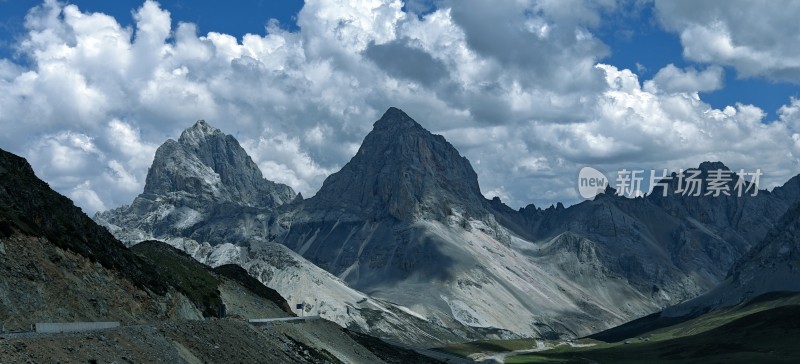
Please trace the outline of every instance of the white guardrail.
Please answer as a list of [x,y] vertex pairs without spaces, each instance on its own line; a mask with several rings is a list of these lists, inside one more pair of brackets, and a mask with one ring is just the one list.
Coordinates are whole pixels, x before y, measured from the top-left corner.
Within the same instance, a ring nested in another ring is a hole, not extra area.
[[40,333],[53,333],[76,332],[115,328],[120,326],[120,322],[73,322],[69,323],[35,323],[35,332]]

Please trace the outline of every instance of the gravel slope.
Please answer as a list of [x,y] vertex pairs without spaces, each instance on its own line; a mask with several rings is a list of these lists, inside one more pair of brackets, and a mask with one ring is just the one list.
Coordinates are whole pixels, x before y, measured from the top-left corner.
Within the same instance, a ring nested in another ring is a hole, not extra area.
[[129,326],[92,332],[61,334],[32,334],[0,336],[0,363],[239,363],[387,363],[381,357],[395,358],[404,363],[435,363],[439,362],[409,350],[393,347],[379,341],[366,347],[355,340],[343,329],[331,322],[323,320],[294,323],[278,323],[261,327],[254,327],[241,320],[228,319],[201,321],[174,321],[145,325]]

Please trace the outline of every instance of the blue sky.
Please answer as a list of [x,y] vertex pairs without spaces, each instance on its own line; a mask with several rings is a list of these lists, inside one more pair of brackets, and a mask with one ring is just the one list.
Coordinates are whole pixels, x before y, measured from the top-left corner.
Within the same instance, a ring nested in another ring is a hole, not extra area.
[[[651,76],[660,69],[668,64],[673,64],[679,67],[702,67],[706,64],[686,60],[682,55],[682,48],[679,35],[665,30],[654,17],[654,4],[649,4],[626,16],[618,18],[604,25],[599,35],[611,49],[611,55],[602,62],[634,70],[637,70],[637,63],[647,68],[639,75],[645,77]],[[797,83],[787,82],[778,82],[756,77],[739,77],[734,68],[725,66],[724,88],[702,94],[703,100],[715,107],[720,108],[737,102],[757,105],[769,113],[768,120],[776,118],[775,112],[792,96],[800,97],[800,88]]]
[[[736,0],[725,2],[602,0],[493,2],[489,0],[269,1],[206,2],[141,0],[49,2],[25,0],[0,0],[0,125],[5,130],[0,147],[28,158],[39,175],[90,213],[130,202],[141,189],[156,147],[200,118],[237,137],[270,179],[288,184],[308,197],[314,194],[326,176],[348,161],[373,123],[390,105],[402,108],[429,130],[444,135],[472,162],[486,197],[499,196],[513,207],[579,201],[574,184],[578,169],[588,164],[612,174],[621,168],[672,169],[693,167],[706,160],[721,160],[732,168],[763,169],[765,189],[780,184],[800,171],[800,52],[796,46],[800,27],[792,15],[800,12],[798,2],[777,0],[762,4]],[[275,18],[281,26],[267,33],[266,24]]]
[[[196,23],[203,32],[212,31],[226,33],[240,37],[247,33],[259,34],[264,32],[267,19],[277,19],[285,29],[297,30],[296,17],[304,2],[300,0],[282,0],[278,1],[262,0],[237,0],[235,8],[226,2],[216,1],[161,1],[161,6],[173,13],[173,22],[181,21]],[[29,9],[43,2],[36,0],[0,0],[0,38],[3,44],[1,56],[8,57],[13,50],[14,39],[25,34],[24,19]],[[67,2],[78,5],[84,12],[102,12],[113,16],[124,25],[129,26],[133,24],[132,10],[141,6],[142,0],[86,0]]]

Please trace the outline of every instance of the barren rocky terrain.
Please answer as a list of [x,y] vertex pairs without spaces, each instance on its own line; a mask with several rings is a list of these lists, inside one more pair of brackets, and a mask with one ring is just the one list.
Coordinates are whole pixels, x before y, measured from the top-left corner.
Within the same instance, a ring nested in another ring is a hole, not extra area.
[[438,362],[410,351],[382,344],[383,351],[389,350],[392,354],[389,362],[376,355],[366,347],[354,340],[346,331],[335,324],[324,320],[314,320],[296,323],[277,322],[264,327],[256,327],[237,319],[198,320],[170,321],[152,324],[130,326],[90,332],[58,334],[21,334],[0,336],[0,363],[7,363],[248,363],[435,363]]

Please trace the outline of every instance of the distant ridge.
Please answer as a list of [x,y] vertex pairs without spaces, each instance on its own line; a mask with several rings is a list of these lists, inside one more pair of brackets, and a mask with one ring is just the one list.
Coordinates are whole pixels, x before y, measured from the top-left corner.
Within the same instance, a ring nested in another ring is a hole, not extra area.
[[[558,204],[544,210],[531,205],[515,211],[498,199],[488,200],[483,197],[476,174],[468,160],[440,135],[434,135],[402,110],[390,107],[373,125],[356,154],[341,170],[329,176],[315,196],[273,206],[253,206],[233,200],[208,198],[202,183],[172,197],[171,192],[139,196],[154,203],[146,209],[128,208],[100,214],[96,218],[129,244],[150,236],[162,239],[205,262],[240,264],[263,282],[285,279],[277,274],[276,244],[280,244],[343,282],[324,280],[319,296],[342,297],[346,315],[334,318],[345,326],[364,318],[357,295],[402,306],[436,326],[452,332],[462,332],[462,339],[484,334],[484,338],[531,336],[551,338],[580,336],[608,328],[702,294],[723,280],[731,266],[764,236],[791,204],[800,200],[800,178],[796,177],[770,192],[762,191],[756,196],[687,197],[676,194],[630,199],[614,195],[610,189],[596,198],[568,207]],[[727,168],[720,162],[701,163],[699,169]],[[292,290],[283,280],[276,289],[288,296]],[[359,323],[366,330],[375,330],[375,324]],[[290,269],[314,270],[303,263]],[[183,168],[174,180],[179,180],[191,168]],[[386,337],[404,334],[390,329]],[[345,283],[350,287],[328,291]],[[202,200],[202,208],[191,205]],[[421,330],[437,330],[432,325]]]

